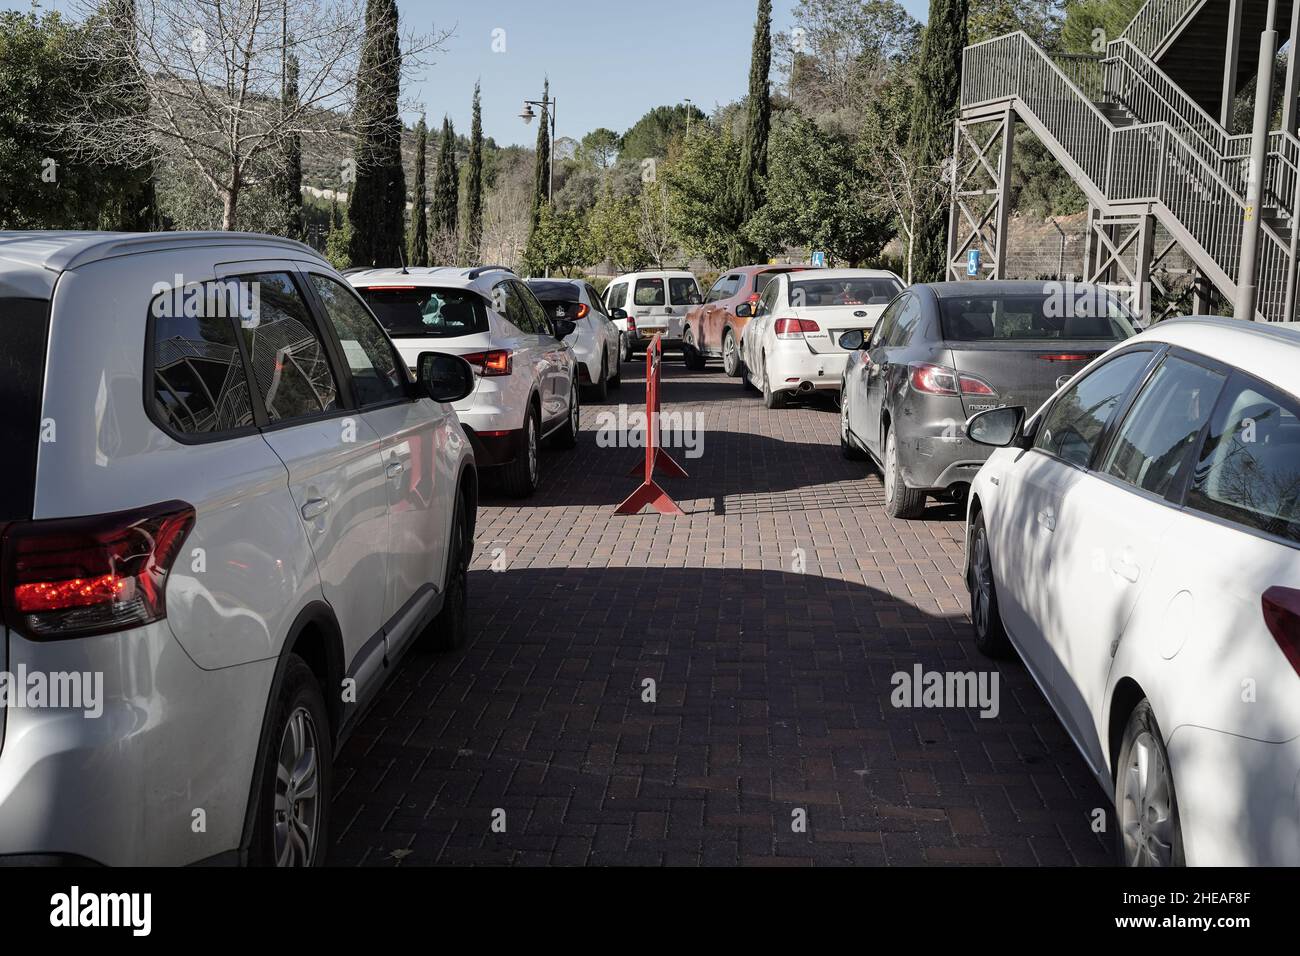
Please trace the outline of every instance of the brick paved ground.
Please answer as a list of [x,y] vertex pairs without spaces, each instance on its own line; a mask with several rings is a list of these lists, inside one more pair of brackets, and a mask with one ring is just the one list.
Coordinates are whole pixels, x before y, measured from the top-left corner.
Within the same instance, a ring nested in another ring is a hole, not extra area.
[[[410,656],[348,744],[336,769],[332,862],[339,864],[1096,864],[1110,861],[1110,838],[1091,833],[1090,813],[1107,802],[1029,676],[1018,663],[989,664],[970,647],[961,574],[962,525],[954,508],[932,508],[925,521],[897,522],[883,515],[879,479],[838,455],[836,413],[828,401],[771,412],[720,371],[688,374],[673,355],[665,377],[665,410],[703,414],[704,457],[682,460],[692,477],[664,483],[688,513],[683,518],[613,517],[613,508],[636,484],[626,474],[639,452],[597,446],[599,413],[644,401],[642,366],[624,365],[626,383],[603,408],[586,406],[579,449],[544,453],[542,491],[523,506],[488,489],[481,507],[471,584],[472,638],[462,653]],[[1002,696],[997,719],[980,719],[976,710],[894,708],[891,676],[919,663],[927,670],[998,671]],[[791,832],[794,811],[806,811],[807,832]],[[657,702],[642,702],[644,680],[656,681]],[[504,810],[505,833],[491,830],[496,809]]]

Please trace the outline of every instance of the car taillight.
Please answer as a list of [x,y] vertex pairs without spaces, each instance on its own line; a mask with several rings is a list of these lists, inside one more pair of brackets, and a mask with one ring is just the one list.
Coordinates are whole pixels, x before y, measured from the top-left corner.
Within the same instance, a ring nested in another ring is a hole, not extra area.
[[1056,363],[1059,362],[1088,362],[1095,358],[1097,354],[1069,353],[1040,354],[1038,359]]
[[1293,668],[1300,674],[1300,590],[1282,587],[1271,587],[1262,595],[1262,605],[1263,615],[1267,626],[1274,639]]
[[914,390],[929,394],[956,396],[960,394],[979,396],[996,396],[996,391],[984,381],[974,376],[957,372],[951,368],[924,363],[913,363],[909,366],[911,386]]
[[633,316],[629,315],[626,320],[627,324],[627,330],[629,334],[634,335],[637,333],[637,328],[635,319]]
[[798,339],[803,338],[804,333],[812,333],[820,331],[818,323],[812,320],[807,320],[791,318],[776,319],[774,326],[774,332],[777,338],[786,339]]
[[576,320],[580,320],[586,318],[590,311],[589,307],[584,303],[579,303],[577,307],[575,318]]
[[507,350],[492,350],[484,352],[467,354],[461,357],[473,367],[478,374],[485,377],[508,376],[512,371],[512,353]]
[[99,516],[17,522],[5,529],[0,568],[5,624],[35,640],[53,640],[110,633],[150,624],[166,617],[165,585],[172,566],[196,518],[193,506],[179,500],[138,509]]

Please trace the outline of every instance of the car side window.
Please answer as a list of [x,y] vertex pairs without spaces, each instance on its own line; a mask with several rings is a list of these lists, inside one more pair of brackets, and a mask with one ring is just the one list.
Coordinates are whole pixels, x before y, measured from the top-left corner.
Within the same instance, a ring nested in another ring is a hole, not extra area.
[[903,346],[907,344],[920,321],[922,312],[919,301],[916,295],[909,295],[899,303],[891,327],[887,332],[889,338],[882,340],[882,344],[889,347]]
[[1199,452],[1187,498],[1188,508],[1295,542],[1300,542],[1300,403],[1295,398],[1238,372],[1232,375],[1214,414],[1203,446]]
[[1122,354],[1094,370],[1058,398],[1046,413],[1039,428],[1034,447],[1080,467],[1088,467],[1094,451],[1116,410],[1150,360],[1150,352],[1136,351]]
[[719,278],[711,290],[705,301],[710,303],[732,298],[740,288],[742,277],[738,275],[727,275]]
[[410,398],[407,375],[395,349],[372,315],[354,294],[334,279],[313,273],[310,281],[321,300],[325,313],[341,344],[344,358],[350,368],[358,405],[365,407]]
[[894,323],[906,299],[901,298],[895,300],[882,314],[872,329],[871,333],[865,348],[872,349],[884,345],[891,334]]
[[493,309],[505,318],[521,332],[532,335],[532,319],[515,284],[509,280],[504,280],[494,286],[492,296]]
[[514,284],[521,299],[528,317],[528,333],[539,335],[553,335],[554,333],[547,313],[531,290],[521,282],[515,281]]
[[1211,414],[1225,379],[1223,374],[1171,355],[1153,373],[1121,425],[1101,471],[1134,486],[1160,496],[1167,495]]
[[607,305],[610,311],[624,308],[624,304],[626,295],[627,286],[625,283],[613,286],[608,296]]
[[596,290],[591,285],[586,285],[585,288],[593,310],[603,315],[608,316],[605,306]]
[[255,426],[252,398],[236,335],[234,320],[225,314],[211,318],[185,316],[182,310],[168,308],[170,293],[165,292],[150,305],[150,317],[152,349],[150,376],[155,413],[160,424],[179,434],[216,438]]
[[764,291],[760,298],[755,311],[755,316],[768,315],[774,311],[780,286],[779,282],[771,282]]
[[324,343],[293,277],[286,273],[265,273],[241,277],[241,281],[253,283],[258,291],[259,305],[253,317],[239,321],[240,328],[253,373],[255,386],[264,403],[270,422],[277,423],[329,413],[340,407],[339,390]]

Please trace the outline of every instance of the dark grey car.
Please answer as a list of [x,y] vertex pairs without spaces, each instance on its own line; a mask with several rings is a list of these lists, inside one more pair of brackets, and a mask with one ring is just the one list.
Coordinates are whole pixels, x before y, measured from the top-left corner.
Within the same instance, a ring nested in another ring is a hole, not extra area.
[[982,281],[915,285],[893,300],[865,340],[859,331],[844,334],[840,345],[853,350],[846,364],[841,395],[841,448],[848,458],[872,457],[883,473],[887,510],[895,517],[920,517],[928,495],[959,500],[991,451],[966,439],[964,423],[975,413],[1004,405],[1036,409],[1077,372],[1116,343],[1135,334],[1131,315],[1118,299],[1101,286],[1062,282]]

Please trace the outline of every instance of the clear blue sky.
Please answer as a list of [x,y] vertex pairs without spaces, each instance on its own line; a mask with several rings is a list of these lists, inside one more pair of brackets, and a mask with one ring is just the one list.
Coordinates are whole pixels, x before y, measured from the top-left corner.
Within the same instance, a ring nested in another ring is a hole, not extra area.
[[[534,143],[536,126],[526,127],[518,117],[524,98],[541,99],[543,77],[550,75],[552,93],[558,100],[557,135],[578,138],[600,125],[623,132],[652,107],[691,100],[706,113],[745,94],[757,0],[397,0],[404,27],[422,31],[455,29],[455,34],[418,82],[406,86],[403,97],[423,104],[433,126],[447,113],[459,131],[468,134],[473,84],[481,79],[485,133],[502,145]],[[796,0],[774,0],[774,31],[790,27]],[[904,7],[923,22],[929,0],[901,0]],[[42,8],[68,11],[71,0],[42,0]],[[28,9],[26,0],[0,0],[0,8]],[[494,34],[504,30],[505,52],[493,52]]]

